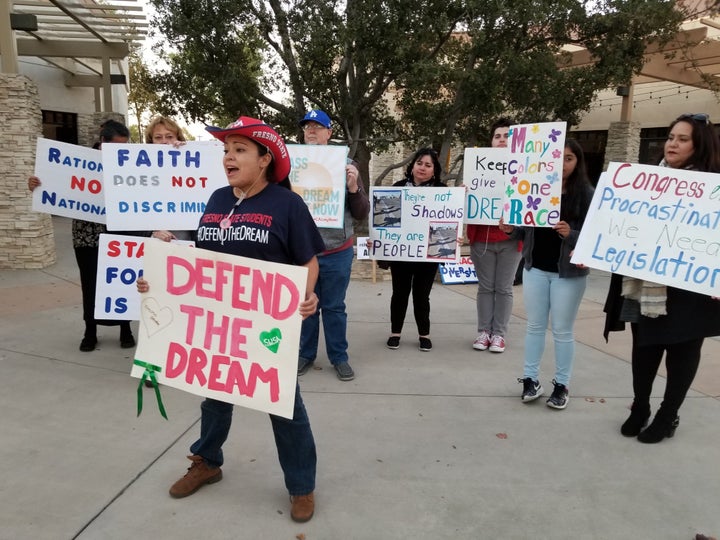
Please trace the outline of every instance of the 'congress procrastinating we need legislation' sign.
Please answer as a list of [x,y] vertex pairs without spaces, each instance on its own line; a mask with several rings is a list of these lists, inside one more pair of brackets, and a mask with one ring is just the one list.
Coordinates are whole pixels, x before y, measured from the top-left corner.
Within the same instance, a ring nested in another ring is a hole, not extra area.
[[607,172],[601,176],[571,261],[595,268],[714,296],[720,296],[720,175],[681,169],[625,163],[610,163]]
[[463,187],[372,187],[370,191],[370,200],[369,237],[371,241],[370,258],[384,260],[439,262],[458,262],[460,255],[460,250],[457,240],[461,233],[464,215],[465,191]]
[[287,145],[288,151],[292,163],[292,167],[289,177],[293,191],[299,194],[306,203],[317,226],[324,228],[343,228],[346,190],[346,176],[345,167],[347,163],[348,146],[310,145]]
[[36,147],[36,157],[34,173],[41,181],[41,186],[33,190],[32,209],[36,211],[98,223],[106,224],[106,212],[103,188],[103,168],[100,151],[93,149],[38,137]]
[[215,141],[205,142],[190,142],[178,147],[156,144],[131,144],[103,143],[102,150],[106,189],[107,225],[109,230],[195,230],[210,195],[217,189],[228,184],[223,165],[223,146]]
[[[298,308],[305,297],[307,268],[240,257],[184,246],[152,241],[145,244],[144,275],[150,290],[142,295],[139,337],[135,360],[160,367],[157,382],[196,394],[289,418],[293,416],[301,319]],[[141,378],[145,368],[135,364],[130,375]]]

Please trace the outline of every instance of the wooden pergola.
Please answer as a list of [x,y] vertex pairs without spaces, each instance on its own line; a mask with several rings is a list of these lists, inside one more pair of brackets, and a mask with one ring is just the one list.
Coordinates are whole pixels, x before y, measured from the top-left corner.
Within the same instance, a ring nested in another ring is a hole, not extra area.
[[100,111],[100,90],[107,110],[112,110],[111,84],[128,84],[121,60],[127,57],[131,43],[143,41],[149,27],[143,8],[136,0],[113,0],[101,4],[91,0],[0,0],[0,73],[18,73],[18,57],[36,57],[65,72],[65,85],[70,86],[94,87],[96,107]]

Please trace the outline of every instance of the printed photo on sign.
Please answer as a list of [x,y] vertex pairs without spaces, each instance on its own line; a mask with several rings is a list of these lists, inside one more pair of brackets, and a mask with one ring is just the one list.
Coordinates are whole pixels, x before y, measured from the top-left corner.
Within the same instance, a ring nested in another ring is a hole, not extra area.
[[503,205],[503,215],[505,223],[516,226],[545,227],[552,227],[560,221],[560,207],[562,191],[562,168],[566,130],[566,122],[549,122],[511,126],[508,135],[508,148],[510,153],[507,170],[507,179],[505,189],[505,201]]
[[[145,244],[144,275],[150,290],[141,296],[140,323],[136,360],[157,367],[159,383],[199,395],[289,418],[293,416],[301,319],[298,308],[305,295],[308,268],[269,262],[155,241]],[[146,368],[135,364],[130,374],[141,379]]]
[[599,180],[590,208],[573,254],[572,262],[615,273],[713,296],[720,296],[720,183],[720,175],[683,169],[613,162]]
[[195,230],[204,210],[206,202],[215,190],[228,184],[223,165],[223,146],[216,141],[204,142],[193,141],[177,147],[170,145],[105,143],[102,147],[106,186],[107,224],[109,230]]
[[292,167],[289,177],[293,191],[299,194],[306,203],[317,226],[321,228],[344,228],[346,185],[346,176],[345,167],[347,163],[348,146],[310,145],[287,145],[289,155],[292,163]]
[[106,211],[103,187],[103,168],[101,151],[38,137],[36,147],[36,157],[34,173],[41,181],[41,185],[32,192],[32,210],[97,223],[106,224]]
[[505,192],[505,174],[508,168],[509,154],[507,148],[466,148],[464,153],[463,174],[463,183],[467,187],[465,224],[476,224],[497,225],[502,216],[503,204]]
[[369,234],[371,245],[369,252],[371,259],[385,260],[438,262],[443,261],[457,261],[460,255],[458,239],[463,223],[465,200],[465,189],[461,187],[394,187],[390,188],[370,187],[371,215]]
[[373,223],[374,227],[401,227],[402,209],[402,190],[390,189],[392,190],[372,190],[373,194],[373,205],[372,209]]

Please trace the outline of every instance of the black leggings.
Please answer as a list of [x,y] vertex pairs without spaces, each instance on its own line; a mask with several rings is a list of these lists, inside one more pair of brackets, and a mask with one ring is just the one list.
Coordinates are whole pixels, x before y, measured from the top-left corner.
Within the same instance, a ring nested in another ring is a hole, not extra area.
[[414,314],[419,336],[427,336],[430,332],[430,306],[429,297],[438,267],[438,263],[412,262],[404,262],[393,261],[391,265],[392,287],[392,294],[390,307],[391,315],[391,333],[400,334],[402,330],[410,296],[412,290]]
[[636,404],[649,404],[650,397],[654,380],[664,353],[666,352],[666,365],[667,377],[665,393],[661,407],[662,415],[671,418],[675,417],[689,390],[698,369],[704,337],[684,342],[667,345],[652,345],[640,346],[636,345],[637,324],[631,324],[633,336],[632,361],[633,387]]

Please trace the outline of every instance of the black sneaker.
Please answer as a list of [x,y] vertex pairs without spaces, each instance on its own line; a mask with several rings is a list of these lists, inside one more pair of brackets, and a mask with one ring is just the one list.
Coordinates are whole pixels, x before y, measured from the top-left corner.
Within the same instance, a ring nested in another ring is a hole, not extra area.
[[387,341],[386,345],[389,349],[393,349],[394,350],[399,348],[400,342],[400,336],[390,336]]
[[335,371],[336,369],[338,379],[342,381],[350,381],[354,379],[354,372],[348,362],[340,362],[334,365]]
[[96,337],[91,337],[85,336],[82,340],[80,345],[79,350],[83,352],[87,352],[94,351],[98,342]]
[[298,363],[298,376],[304,375],[306,373],[313,367],[315,361],[306,359],[299,356]]
[[523,391],[521,396],[522,402],[530,402],[535,400],[540,397],[544,394],[544,390],[538,381],[536,381],[529,377],[525,378],[518,378],[518,383],[523,383]]
[[432,343],[430,339],[425,337],[419,337],[419,350],[425,352],[431,351],[432,349]]
[[557,383],[553,378],[554,389],[550,397],[546,402],[547,406],[556,409],[563,409],[566,407],[569,400],[569,394],[567,386]]

